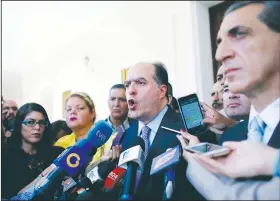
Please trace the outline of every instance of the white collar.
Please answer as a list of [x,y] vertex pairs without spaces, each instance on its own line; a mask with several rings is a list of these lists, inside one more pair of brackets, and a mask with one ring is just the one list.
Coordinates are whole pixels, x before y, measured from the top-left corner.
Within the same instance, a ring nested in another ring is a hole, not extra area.
[[[146,126],[147,126],[155,133],[157,133],[157,131],[159,127],[164,116],[168,109],[168,108],[167,104],[154,118],[153,120],[149,122]],[[138,128],[138,133],[139,135],[142,129],[145,125],[143,122],[139,121]]]
[[[249,124],[256,116],[260,117],[262,121],[264,121],[267,126],[274,130],[278,124],[280,120],[280,113],[279,115],[280,107],[280,98],[277,98],[277,99],[267,106],[262,112],[258,113],[255,109],[253,105],[251,105],[249,120]],[[257,120],[259,121],[258,117]]]

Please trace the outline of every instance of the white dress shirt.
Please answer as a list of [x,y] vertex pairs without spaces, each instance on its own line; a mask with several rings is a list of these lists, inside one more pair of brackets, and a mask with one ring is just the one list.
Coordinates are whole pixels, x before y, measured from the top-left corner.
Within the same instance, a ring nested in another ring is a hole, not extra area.
[[[149,122],[146,126],[148,126],[151,130],[151,131],[149,135],[149,146],[151,146],[153,141],[155,137],[162,120],[164,116],[168,109],[168,108],[167,104],[154,118],[153,120]],[[142,128],[146,125],[143,122],[139,121],[138,130],[138,136],[140,136]]]
[[261,122],[259,122],[259,117],[266,125],[266,127],[264,131],[263,142],[263,143],[267,144],[272,136],[272,135],[280,120],[280,98],[278,98],[269,105],[260,113],[258,113],[255,109],[253,105],[251,105],[249,120],[248,126],[252,120],[257,116],[258,123],[261,125]]

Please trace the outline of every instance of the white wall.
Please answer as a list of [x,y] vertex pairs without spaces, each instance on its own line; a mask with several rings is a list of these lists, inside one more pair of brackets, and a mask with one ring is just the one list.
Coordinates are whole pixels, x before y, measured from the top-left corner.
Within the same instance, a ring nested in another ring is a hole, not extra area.
[[[29,26],[20,26],[16,16],[7,11],[13,7],[6,2],[3,7],[3,30],[8,27],[7,23],[10,22],[9,27],[3,35],[3,49],[5,61],[3,76],[8,79],[5,69],[9,67],[13,69],[20,68],[20,61],[24,62],[20,71],[23,78],[21,84],[15,83],[13,91],[18,91],[21,96],[13,98],[22,103],[33,101],[40,103],[47,109],[51,120],[56,120],[62,118],[62,92],[68,90],[76,91],[80,90],[89,93],[95,102],[99,120],[106,118],[109,112],[107,105],[108,90],[113,84],[121,82],[121,69],[129,66],[140,61],[161,61],[167,65],[170,81],[173,86],[175,98],[194,92],[198,92],[200,99],[210,103],[210,93],[213,82],[212,77],[212,70],[209,23],[207,5],[194,2],[172,2],[116,2],[114,7],[109,3],[98,9],[98,14],[95,4],[90,2],[77,4],[77,1],[69,6],[68,2],[60,2],[58,7],[52,6],[43,7],[35,3],[33,7],[33,14],[27,10],[31,7],[25,6],[25,13],[29,13],[26,18],[22,12],[19,18]],[[25,43],[17,43],[18,48],[13,52],[11,47],[16,47],[12,40],[20,34],[29,37],[20,37]],[[12,60],[12,52],[15,58],[23,51],[28,51],[23,53],[29,59]],[[10,96],[6,86],[7,80],[3,85],[4,98]],[[53,26],[48,20],[48,9],[52,11]],[[85,55],[91,58],[87,67],[84,62]],[[32,32],[36,31],[36,38],[32,39]],[[77,21],[74,17],[73,12],[79,17]],[[41,30],[37,31],[39,21]],[[32,55],[36,55],[37,57],[32,60]],[[44,12],[40,17],[40,14],[44,7]],[[52,5],[59,2],[51,2]],[[47,41],[41,41],[45,37]],[[67,25],[62,29],[63,24]],[[67,16],[72,16],[69,20]],[[40,22],[40,18],[45,19]],[[16,27],[12,28],[14,23]]]
[[20,106],[22,104],[21,99],[22,101],[22,96],[23,96],[21,87],[23,83],[23,81],[22,74],[14,72],[4,71],[4,70],[0,73],[3,75],[2,78],[1,82],[2,84],[2,94],[4,94],[4,99],[9,100],[17,100],[17,102]]

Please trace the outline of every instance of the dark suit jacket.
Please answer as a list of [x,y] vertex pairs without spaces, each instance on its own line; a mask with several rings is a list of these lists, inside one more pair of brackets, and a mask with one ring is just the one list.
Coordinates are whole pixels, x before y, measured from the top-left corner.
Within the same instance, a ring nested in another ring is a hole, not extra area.
[[[226,130],[222,136],[221,140],[221,144],[226,141],[239,141],[246,140],[247,138],[248,130],[247,125],[248,127],[248,120],[246,120],[244,121],[239,123],[227,130]],[[273,133],[271,138],[268,143],[268,147],[269,146],[276,148],[280,148],[280,121]]]
[[[161,200],[163,195],[164,187],[164,172],[159,173],[152,176],[150,176],[150,170],[153,158],[165,152],[167,148],[172,148],[180,144],[179,140],[176,137],[176,133],[175,133],[162,129],[161,126],[165,126],[177,130],[181,130],[184,126],[180,114],[176,113],[173,109],[169,107],[166,113],[163,118],[151,147],[149,149],[148,155],[144,165],[143,173],[140,185],[136,194],[135,199],[140,200]],[[177,200],[194,200],[203,199],[194,188],[187,180],[186,175],[186,169],[187,165],[184,159],[182,159],[175,168],[175,173],[176,189],[172,197]],[[138,134],[138,122],[128,129],[123,141],[123,151],[127,149],[130,143],[134,141]]]

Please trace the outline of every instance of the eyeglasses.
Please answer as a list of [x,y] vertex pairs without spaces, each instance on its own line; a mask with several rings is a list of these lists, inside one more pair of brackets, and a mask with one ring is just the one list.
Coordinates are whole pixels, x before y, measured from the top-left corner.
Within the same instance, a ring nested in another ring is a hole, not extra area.
[[44,121],[46,120],[41,120],[37,121],[33,119],[26,119],[28,120],[24,120],[22,123],[27,126],[30,127],[35,127],[38,122],[39,127],[44,128],[48,126],[48,122]]

